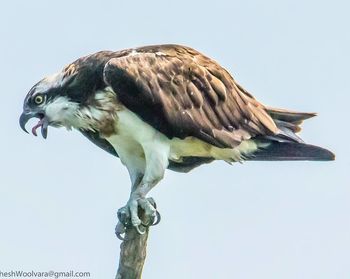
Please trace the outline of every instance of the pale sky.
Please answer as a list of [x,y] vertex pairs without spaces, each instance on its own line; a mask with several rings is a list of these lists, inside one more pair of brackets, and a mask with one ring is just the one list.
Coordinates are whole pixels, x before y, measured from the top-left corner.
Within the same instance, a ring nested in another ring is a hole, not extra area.
[[51,128],[47,140],[25,134],[19,129],[18,121],[24,97],[33,84],[81,56],[101,50],[113,50],[159,43],[176,43],[191,46],[215,59],[232,73],[236,80],[266,105],[302,111],[318,112],[319,116],[306,122],[302,136],[306,142],[329,148],[338,155],[336,162],[250,162],[233,166],[220,162],[204,166],[188,174],[180,174],[168,171],[164,179],[151,193],[157,202],[163,221],[151,230],[144,278],[161,279],[195,278],[276,279],[350,279],[350,197],[349,104],[350,26],[348,1],[293,0],[287,1],[268,0],[262,1],[135,1],[20,1],[4,1],[0,4],[1,102],[0,118],[2,131],[0,148],[1,160],[0,193],[0,270],[89,271],[94,279],[114,278],[119,257],[119,241],[114,234],[117,210],[126,203],[130,188],[128,173],[118,160],[93,145],[77,132]]

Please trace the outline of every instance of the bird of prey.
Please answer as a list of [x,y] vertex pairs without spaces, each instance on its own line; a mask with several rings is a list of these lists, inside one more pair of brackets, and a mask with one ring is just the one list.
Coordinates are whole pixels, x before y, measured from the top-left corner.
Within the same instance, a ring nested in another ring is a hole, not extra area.
[[155,222],[157,218],[155,205],[146,195],[163,177],[166,169],[181,172],[188,172],[197,166],[217,160],[223,160],[229,163],[246,161],[297,160],[325,161],[334,160],[334,154],[325,149],[304,143],[298,135],[301,122],[316,115],[312,113],[303,113],[269,107],[262,104],[233,79],[229,72],[212,59],[189,47],[177,45],[156,45],[117,51],[103,51],[80,58],[67,66],[61,71],[40,81],[31,88],[24,101],[23,112],[20,118],[20,125],[25,132],[25,125],[31,117],[39,118],[39,122],[32,128],[32,134],[37,135],[36,131],[40,126],[42,137],[47,138],[48,126],[73,128],[79,131],[96,145],[119,158],[128,170],[132,184],[130,197],[125,207],[121,208],[118,215],[117,233],[122,234],[127,225],[134,226],[141,234],[145,230],[138,214],[139,207]]

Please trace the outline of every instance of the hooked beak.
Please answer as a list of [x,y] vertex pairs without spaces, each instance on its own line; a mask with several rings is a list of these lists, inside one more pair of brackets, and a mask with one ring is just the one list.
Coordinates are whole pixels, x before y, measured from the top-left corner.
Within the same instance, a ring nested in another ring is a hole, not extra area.
[[24,111],[21,115],[19,119],[19,122],[21,129],[27,133],[28,133],[25,126],[28,121],[32,118],[34,117],[39,118],[39,122],[32,128],[32,131],[33,135],[37,136],[37,134],[36,130],[40,127],[41,127],[41,133],[44,139],[45,138],[46,139],[47,138],[48,128],[49,122],[46,116],[42,113],[38,113],[28,112]]

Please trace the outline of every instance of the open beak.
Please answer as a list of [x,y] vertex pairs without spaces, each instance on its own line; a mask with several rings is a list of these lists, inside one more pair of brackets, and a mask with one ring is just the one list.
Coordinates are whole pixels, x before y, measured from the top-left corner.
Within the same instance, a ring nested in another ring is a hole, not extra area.
[[25,126],[28,121],[32,118],[34,117],[39,118],[39,122],[32,128],[32,131],[33,135],[37,136],[37,134],[36,130],[40,127],[41,127],[41,133],[44,139],[45,138],[46,140],[47,137],[49,121],[48,120],[43,113],[39,113],[27,112],[24,111],[21,115],[19,119],[19,122],[21,129],[27,133],[28,133]]

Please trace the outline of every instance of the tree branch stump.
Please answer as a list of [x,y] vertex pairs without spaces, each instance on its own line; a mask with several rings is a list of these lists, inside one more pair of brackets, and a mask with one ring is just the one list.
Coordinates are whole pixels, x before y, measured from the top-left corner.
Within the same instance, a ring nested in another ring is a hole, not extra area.
[[[145,233],[141,235],[137,231],[133,226],[127,226],[124,239],[119,247],[121,248],[120,255],[118,271],[115,279],[140,279],[141,277],[144,264],[146,257],[146,253],[147,243],[149,231],[149,227],[145,227]],[[145,215],[143,210],[139,206],[139,217],[145,225],[151,221]]]

